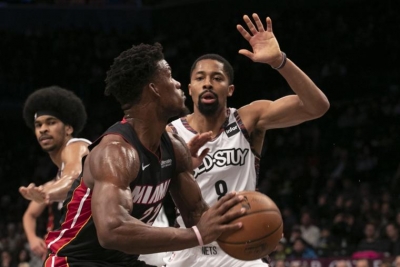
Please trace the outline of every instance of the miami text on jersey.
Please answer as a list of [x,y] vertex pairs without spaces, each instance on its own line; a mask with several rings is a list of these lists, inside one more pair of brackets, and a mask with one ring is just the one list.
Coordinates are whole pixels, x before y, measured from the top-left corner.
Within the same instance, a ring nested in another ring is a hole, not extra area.
[[148,185],[142,186],[135,186],[133,190],[132,191],[132,195],[133,203],[140,204],[150,204],[155,203],[163,199],[165,196],[167,192],[170,181],[170,179],[166,181],[165,181],[154,188],[154,186],[146,186]]

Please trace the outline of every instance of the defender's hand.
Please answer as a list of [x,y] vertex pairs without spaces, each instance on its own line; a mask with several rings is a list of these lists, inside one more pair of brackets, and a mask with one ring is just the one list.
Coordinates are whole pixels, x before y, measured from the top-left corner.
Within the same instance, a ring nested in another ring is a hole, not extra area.
[[252,61],[257,62],[270,64],[270,65],[275,67],[279,65],[282,61],[282,55],[280,50],[279,45],[273,33],[272,28],[272,21],[268,16],[266,19],[266,31],[259,17],[255,12],[252,16],[256,25],[255,26],[249,17],[250,16],[244,15],[243,18],[249,29],[250,33],[241,25],[237,25],[237,29],[241,34],[250,44],[252,46],[253,52],[245,49],[240,49],[239,53],[251,59]]
[[212,137],[212,133],[210,130],[209,132],[198,134],[191,139],[187,145],[191,154],[192,159],[193,169],[197,168],[198,167],[202,164],[204,158],[210,150],[207,148],[202,151],[200,155],[198,155],[198,152],[200,148],[204,146],[207,142],[211,141]]

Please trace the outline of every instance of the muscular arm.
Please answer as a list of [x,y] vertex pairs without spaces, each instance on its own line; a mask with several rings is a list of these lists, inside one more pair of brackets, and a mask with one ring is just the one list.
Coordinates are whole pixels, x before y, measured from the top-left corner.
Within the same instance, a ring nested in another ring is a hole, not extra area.
[[96,226],[98,238],[101,245],[105,248],[119,250],[129,254],[141,254],[152,253],[175,250],[180,250],[198,245],[198,242],[192,229],[163,228],[153,227],[145,224],[130,215],[133,206],[131,192],[129,185],[136,177],[140,166],[139,159],[136,150],[119,137],[114,135],[110,135],[103,138],[99,145],[94,148],[88,157],[86,161],[89,165],[90,175],[93,179],[92,210],[93,219]]
[[31,201],[28,207],[23,216],[23,225],[25,233],[32,251],[39,256],[43,256],[47,250],[45,245],[44,240],[36,235],[36,221],[38,217],[39,217],[46,207],[46,204],[42,203],[43,204],[36,203],[38,202]]
[[177,207],[178,207],[186,227],[190,227],[197,224],[201,216],[208,208],[208,206],[202,197],[200,189],[192,174],[193,170],[191,153],[186,146],[184,141],[177,134],[170,134],[170,138],[174,146],[175,154],[177,164],[177,177],[171,180],[170,189],[170,193]]
[[287,127],[297,125],[303,122],[321,117],[329,108],[329,102],[324,94],[313,82],[307,75],[292,62],[288,59],[284,68],[279,71],[286,80],[296,95],[291,95],[283,97],[275,101],[261,100],[252,102],[252,103],[239,109],[239,113],[243,120],[246,126],[251,131],[255,129],[264,131],[270,129]]
[[[299,68],[288,58],[286,64],[278,71],[287,82],[295,94],[283,97],[275,101],[268,101],[266,100],[256,101],[239,109],[239,113],[246,127],[251,133],[253,130],[264,131],[269,129],[293,126],[322,116],[329,108],[329,102],[327,98],[324,94],[304,72]],[[265,63],[276,67],[281,65],[283,59],[283,55],[280,50],[279,45],[272,31],[272,21],[268,16],[266,19],[266,29],[257,14],[252,14],[253,22],[247,14],[243,18],[248,27],[248,31],[241,25],[237,25],[237,28],[240,33],[249,43],[252,47],[252,52],[246,49],[239,50],[239,53],[246,56],[255,62]]]
[[65,200],[68,192],[73,182],[80,174],[82,170],[81,160],[88,152],[87,143],[79,141],[66,146],[62,153],[61,158],[64,165],[61,176],[58,180],[51,184],[45,185],[43,190],[46,196],[48,202],[61,201]]

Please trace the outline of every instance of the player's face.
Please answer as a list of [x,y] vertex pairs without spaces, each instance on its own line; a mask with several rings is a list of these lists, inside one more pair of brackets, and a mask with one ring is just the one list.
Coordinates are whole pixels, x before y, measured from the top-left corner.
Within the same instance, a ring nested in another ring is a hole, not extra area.
[[163,89],[158,91],[161,97],[161,104],[164,109],[169,112],[168,116],[179,116],[187,112],[187,108],[185,105],[185,100],[186,98],[183,91],[181,89],[181,84],[172,77],[171,69],[169,65],[164,59],[158,62],[159,68],[158,79],[155,85]]
[[65,142],[65,138],[67,138],[68,134],[72,133],[71,127],[66,125],[61,121],[55,117],[47,115],[44,115],[37,118],[36,119],[34,124],[35,128],[35,134],[38,141],[43,150],[47,152],[51,152],[56,150],[62,147]]
[[219,112],[223,112],[226,106],[227,98],[233,94],[234,86],[230,84],[229,79],[223,69],[224,65],[219,61],[211,59],[205,59],[198,62],[191,74],[191,82],[189,85],[189,93],[192,97],[194,105],[194,110],[198,109],[204,116],[211,116]]

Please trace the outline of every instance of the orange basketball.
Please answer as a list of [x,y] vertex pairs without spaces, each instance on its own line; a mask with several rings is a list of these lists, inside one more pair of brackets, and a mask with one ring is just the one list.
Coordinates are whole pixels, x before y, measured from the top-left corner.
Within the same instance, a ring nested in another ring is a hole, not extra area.
[[242,216],[232,221],[231,223],[242,222],[243,224],[241,229],[232,233],[224,233],[219,237],[217,241],[222,250],[229,255],[240,260],[253,260],[263,258],[273,251],[282,237],[283,229],[283,223],[280,211],[274,202],[267,196],[261,193],[253,191],[243,191],[237,193],[244,196],[243,201],[232,208],[233,209],[241,209],[243,206],[246,210],[246,213]]

